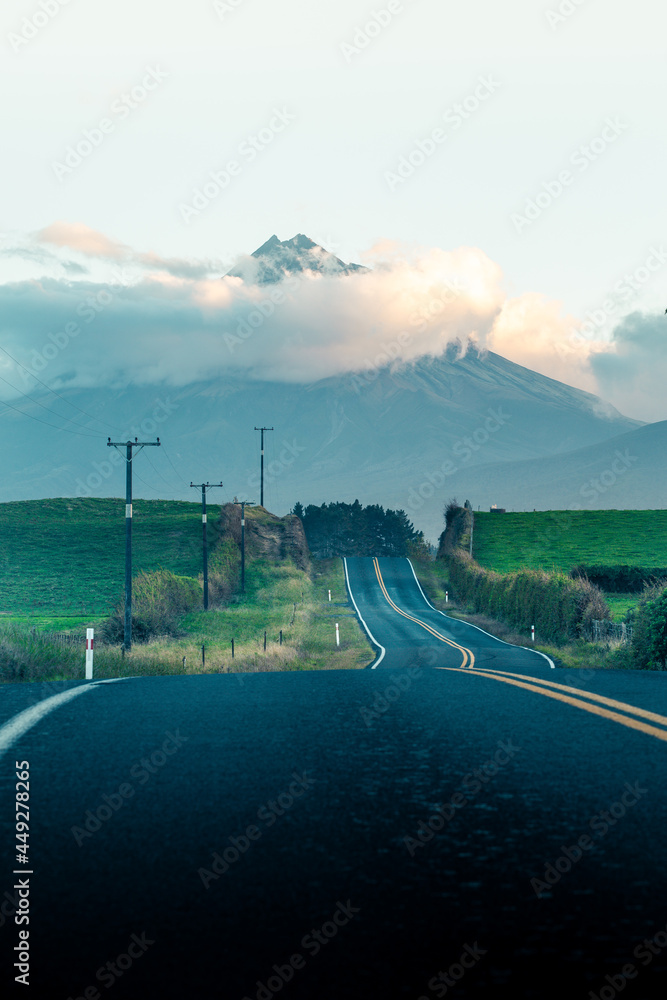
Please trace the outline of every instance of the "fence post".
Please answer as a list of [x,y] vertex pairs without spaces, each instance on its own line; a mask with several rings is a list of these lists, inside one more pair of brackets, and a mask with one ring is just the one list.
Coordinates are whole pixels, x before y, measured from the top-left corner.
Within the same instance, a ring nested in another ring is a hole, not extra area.
[[202,666],[205,667],[205,646],[206,645],[202,644]]
[[231,651],[232,659],[233,659],[235,654],[234,651],[234,638],[232,638],[231,643]]
[[85,670],[85,680],[92,680],[93,676],[93,655],[94,633],[94,629],[88,627],[86,634],[86,647]]
[[281,628],[279,635],[279,644],[282,645],[283,641],[283,631]]
[[267,633],[268,632],[264,631],[264,645],[263,643],[264,652],[266,652],[267,644]]

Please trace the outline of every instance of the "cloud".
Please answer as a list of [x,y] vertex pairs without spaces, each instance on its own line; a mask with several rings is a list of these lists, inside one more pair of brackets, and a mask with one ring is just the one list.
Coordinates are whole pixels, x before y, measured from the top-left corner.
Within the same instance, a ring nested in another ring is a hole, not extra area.
[[110,239],[103,234],[81,223],[69,223],[61,221],[57,221],[35,234],[36,241],[40,243],[47,243],[77,251],[87,256],[116,260],[120,260],[126,257],[130,251],[127,247]]
[[4,248],[0,252],[0,256],[9,259],[19,259],[42,268],[54,268],[63,269],[67,274],[81,276],[88,273],[87,268],[80,263],[63,258],[41,247],[23,246],[13,246]]
[[[664,321],[638,313],[628,317],[616,329],[613,343],[588,340],[578,332],[578,320],[564,313],[562,304],[532,292],[508,299],[501,268],[477,247],[463,247],[450,251],[434,248],[406,247],[383,240],[362,257],[371,270],[342,276],[301,271],[274,285],[259,285],[237,277],[202,276],[205,265],[129,249],[86,227],[55,223],[39,234],[39,239],[90,261],[104,257],[123,268],[127,262],[139,265],[136,283],[46,278],[0,285],[0,342],[25,365],[54,385],[123,387],[131,383],[182,385],[227,374],[304,384],[343,373],[375,371],[384,366],[443,354],[449,345],[473,343],[565,383],[608,396],[625,412],[651,419],[663,417],[662,398],[667,355]],[[51,253],[36,241],[29,253]],[[647,401],[642,414],[637,406],[643,397]]]
[[611,344],[607,349],[596,352],[590,357],[590,366],[601,392],[612,397],[617,405],[647,420],[665,420],[665,385],[667,381],[667,316],[634,312],[624,318],[614,329]]
[[373,271],[337,277],[304,272],[271,287],[248,284],[238,277],[199,280],[163,273],[128,286],[87,281],[67,282],[49,279],[0,285],[0,333],[9,350],[37,372],[43,371],[61,384],[122,386],[130,382],[149,383],[164,381],[179,385],[225,373],[240,372],[262,380],[307,381],[396,361],[441,354],[450,343],[472,336],[483,345],[503,302],[501,269],[479,250],[466,248],[448,252],[433,249],[411,262],[402,257],[380,260]]
[[588,364],[590,355],[603,348],[603,342],[593,342],[578,334],[578,322],[574,316],[563,314],[562,304],[537,293],[526,293],[504,303],[487,340],[489,349],[517,363],[555,379],[591,392],[597,392],[596,379]]
[[46,244],[76,252],[88,258],[112,262],[125,266],[132,266],[156,274],[163,273],[194,280],[204,278],[216,273],[221,274],[225,268],[221,261],[202,262],[178,258],[166,258],[152,251],[138,252],[129,247],[82,223],[71,223],[63,221],[57,221],[34,234],[33,240],[38,244]]

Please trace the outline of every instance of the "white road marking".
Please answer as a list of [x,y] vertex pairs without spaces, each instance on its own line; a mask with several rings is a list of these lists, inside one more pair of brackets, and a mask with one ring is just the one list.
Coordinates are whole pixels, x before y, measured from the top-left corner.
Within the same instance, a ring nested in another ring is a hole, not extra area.
[[435,611],[452,621],[456,621],[471,628],[475,629],[503,644],[516,649],[525,649],[538,655],[546,659],[551,668],[555,669],[555,665],[551,659],[545,654],[540,651],[506,642],[492,635],[481,628],[469,622],[462,621],[461,619],[453,619],[449,616],[435,608],[427,599],[417,577],[411,561],[407,559],[418,587],[427,604]]
[[82,685],[45,699],[20,713],[0,727],[0,758],[8,751],[17,740],[49,713],[62,705],[102,684],[124,680],[128,678],[113,678],[108,680]]
[[376,646],[381,650],[381,654],[377,661],[372,665],[371,669],[375,669],[383,659],[386,651],[384,647],[375,639],[360,613],[352,592],[349,578],[346,558],[343,558],[345,575],[349,594],[359,619],[372,642]]

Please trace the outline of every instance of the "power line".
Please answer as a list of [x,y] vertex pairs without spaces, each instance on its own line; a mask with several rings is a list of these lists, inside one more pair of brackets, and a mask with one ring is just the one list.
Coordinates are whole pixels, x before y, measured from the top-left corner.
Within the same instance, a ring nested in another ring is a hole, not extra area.
[[99,439],[99,434],[90,433],[86,433],[82,431],[75,431],[66,427],[60,427],[31,414],[25,412],[12,404],[0,399],[1,403],[5,406],[24,416],[37,421],[62,432],[63,431],[93,438]]
[[179,478],[181,477],[181,473],[177,470],[166,449],[163,449],[164,454],[171,466],[174,471]]
[[60,399],[80,412],[91,419],[95,420],[107,427],[118,430],[118,427],[92,415],[67,399],[47,384],[9,353],[4,347],[0,346],[0,350],[5,354],[18,366],[25,371],[41,385]]
[[[5,378],[0,375],[0,380],[13,389],[26,399],[56,416],[65,420],[69,423],[75,423],[74,418],[69,418],[61,414],[47,406],[43,403],[26,393],[19,387],[15,385]],[[75,424],[75,426],[81,426],[76,424]],[[25,414],[29,416],[31,414]]]
[[176,493],[178,488],[174,488],[173,484],[171,484],[153,464],[148,456],[144,456],[153,470],[161,479],[168,487],[171,492]]
[[137,474],[135,474],[135,478],[150,490],[155,493],[156,493],[159,498],[163,499],[161,491],[157,489]]

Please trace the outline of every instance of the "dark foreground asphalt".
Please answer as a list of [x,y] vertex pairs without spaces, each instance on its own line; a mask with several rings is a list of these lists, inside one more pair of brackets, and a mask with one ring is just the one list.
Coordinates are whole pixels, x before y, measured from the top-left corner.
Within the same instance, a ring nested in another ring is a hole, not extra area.
[[[561,997],[644,1000],[664,995],[667,979],[666,746],[667,725],[637,712],[667,715],[667,690],[663,674],[591,671],[574,678],[533,654],[490,643],[483,635],[436,617],[477,660],[487,648],[496,677],[457,666],[463,656],[413,622],[415,659],[410,663],[410,633],[399,634],[405,665],[360,671],[147,678],[95,685],[40,719],[1,759],[0,961],[2,995],[64,1000],[69,997],[156,998],[335,1000],[370,998]],[[30,987],[13,987],[12,952],[19,935],[14,920],[14,760],[31,762]],[[57,689],[44,685],[12,685],[1,689],[0,727]],[[403,605],[406,564],[380,561],[382,576],[394,603],[423,620],[424,606]],[[545,682],[575,689],[577,701],[611,710],[601,696],[626,705],[612,710],[623,722],[544,695]],[[400,614],[377,604],[371,629],[390,654]],[[358,586],[368,566],[349,566],[351,582],[361,603],[373,585]],[[535,691],[504,682],[500,670],[534,680]],[[427,661],[429,646],[453,662]]]

